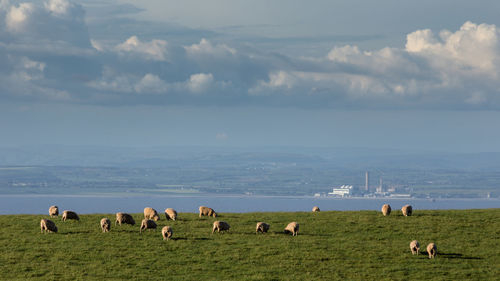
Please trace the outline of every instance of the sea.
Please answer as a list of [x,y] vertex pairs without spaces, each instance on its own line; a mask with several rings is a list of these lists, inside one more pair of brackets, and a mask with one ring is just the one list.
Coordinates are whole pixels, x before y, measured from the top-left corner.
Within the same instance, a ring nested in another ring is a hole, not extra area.
[[423,199],[367,198],[348,198],[281,196],[213,195],[188,196],[152,195],[38,195],[0,195],[0,214],[47,214],[50,205],[57,205],[60,210],[72,210],[82,214],[127,212],[132,213],[141,213],[145,207],[151,207],[161,212],[166,208],[175,208],[178,212],[197,213],[200,205],[211,207],[220,213],[229,212],[235,213],[258,212],[282,212],[311,211],[313,206],[317,206],[323,211],[331,211],[380,210],[382,205],[386,203],[390,204],[393,210],[397,210],[407,204],[411,204],[414,210],[463,209],[475,209],[500,208],[500,199],[496,198],[486,199]]

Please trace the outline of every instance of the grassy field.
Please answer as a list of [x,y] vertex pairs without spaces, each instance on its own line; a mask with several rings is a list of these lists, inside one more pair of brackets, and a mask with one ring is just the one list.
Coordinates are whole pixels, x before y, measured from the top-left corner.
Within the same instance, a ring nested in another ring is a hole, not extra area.
[[[389,217],[383,217],[380,212],[371,211],[341,212],[334,211],[315,213],[302,212],[290,213],[221,213],[218,219],[226,221],[232,226],[230,232],[222,234],[211,234],[212,218],[198,218],[197,214],[180,213],[178,222],[166,221],[163,213],[157,230],[139,234],[139,226],[142,214],[134,214],[137,225],[112,226],[110,233],[100,233],[99,222],[102,217],[107,217],[114,221],[114,214],[81,215],[81,221],[61,222],[60,217],[54,219],[59,229],[59,234],[40,234],[39,219],[49,217],[42,215],[0,215],[0,276],[2,280],[25,280],[29,279],[52,280],[224,280],[232,279],[245,280],[500,280],[500,209],[484,210],[457,210],[433,211],[415,210],[413,217],[403,217],[400,212],[393,212]],[[298,237],[283,234],[284,227],[291,221],[296,221],[301,225]],[[436,242],[439,256],[431,261],[427,256],[424,248],[431,242]],[[160,228],[167,224],[172,226],[174,233],[173,240],[163,242]],[[255,225],[259,220],[271,224],[270,233],[255,235]],[[416,238],[421,244],[421,255],[412,256],[408,244]]]

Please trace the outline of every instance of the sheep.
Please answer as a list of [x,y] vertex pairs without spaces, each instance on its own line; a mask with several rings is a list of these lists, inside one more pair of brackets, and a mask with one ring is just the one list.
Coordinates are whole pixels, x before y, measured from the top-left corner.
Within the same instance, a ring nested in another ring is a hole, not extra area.
[[230,225],[226,222],[222,221],[215,221],[213,224],[212,235],[215,231],[216,230],[220,233],[222,231],[228,231],[230,229]]
[[51,217],[57,217],[59,215],[59,211],[58,206],[52,205],[54,206],[50,206],[49,211],[50,218]]
[[153,219],[155,221],[161,220],[156,210],[150,207],[146,207],[144,210],[144,218],[147,219]]
[[296,222],[292,222],[288,224],[285,229],[284,232],[288,234],[288,233],[292,233],[292,236],[297,236],[299,231],[299,224]]
[[312,212],[320,212],[320,211],[319,207],[315,206],[312,208]]
[[135,225],[135,221],[131,215],[127,213],[119,212],[117,213],[116,214],[116,218],[115,225],[118,223],[120,225],[123,223],[133,225]]
[[259,232],[263,233],[267,233],[269,229],[269,224],[262,222],[258,222],[256,225],[256,235]]
[[107,218],[102,218],[100,222],[100,227],[101,225],[102,232],[109,232],[110,230],[111,225],[111,221]]
[[389,204],[385,204],[383,205],[381,210],[384,216],[386,216],[390,215],[391,211],[391,206]]
[[173,231],[171,227],[169,226],[165,226],[162,228],[162,232],[163,240],[167,240],[168,241],[172,236],[173,235]]
[[78,220],[79,222],[79,217],[77,213],[73,211],[66,210],[63,212],[62,219],[64,221],[65,221],[69,219],[71,219]]
[[420,246],[419,242],[416,240],[414,240],[410,242],[410,248],[413,255],[417,254],[417,255],[419,254]]
[[140,232],[147,229],[155,229],[157,228],[157,224],[153,220],[149,219],[143,219],[141,223],[140,230]]
[[199,209],[199,217],[201,218],[203,216],[213,216],[214,218],[217,217],[217,213],[211,208],[203,206],[200,206]]
[[175,221],[177,217],[177,213],[176,210],[175,210],[171,208],[167,208],[166,210],[165,208],[165,215],[167,220],[170,220],[168,219]]
[[428,244],[427,248],[427,252],[429,256],[429,259],[434,258],[436,257],[437,253],[437,248],[435,244],[436,243],[432,243]]
[[56,233],[58,232],[58,229],[54,222],[50,220],[46,219],[41,219],[40,223],[41,233],[51,232]]
[[412,214],[412,206],[410,205],[406,205],[401,208],[403,209],[401,209],[404,216],[411,216]]

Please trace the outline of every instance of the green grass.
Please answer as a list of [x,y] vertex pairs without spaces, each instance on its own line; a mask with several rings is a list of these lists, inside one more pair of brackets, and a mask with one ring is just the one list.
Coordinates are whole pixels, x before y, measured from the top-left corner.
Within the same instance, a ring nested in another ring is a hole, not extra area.
[[[178,222],[166,221],[163,216],[156,231],[148,231],[139,235],[139,225],[112,226],[110,233],[100,233],[99,220],[105,216],[114,221],[114,214],[81,215],[81,221],[62,222],[59,218],[54,219],[59,229],[58,234],[40,234],[39,219],[49,217],[42,215],[0,215],[0,279],[5,280],[25,280],[29,279],[54,280],[212,280],[415,280],[500,280],[500,209],[476,210],[414,211],[414,217],[405,217],[395,211],[388,217],[383,217],[379,212],[371,211],[344,212],[248,213],[240,214],[222,213],[220,219],[228,222],[231,226],[230,232],[223,234],[211,234],[212,218],[198,218],[196,214],[180,213]],[[282,234],[284,228],[291,220],[300,223],[300,231],[298,237]],[[431,242],[435,242],[439,253],[436,259],[428,260],[424,247]],[[161,226],[172,225],[174,232],[173,241],[163,241],[161,237]],[[259,220],[271,224],[270,233],[255,235],[255,225]],[[412,256],[408,244],[416,238],[421,244],[421,255]],[[142,214],[134,214],[136,221],[140,222]]]

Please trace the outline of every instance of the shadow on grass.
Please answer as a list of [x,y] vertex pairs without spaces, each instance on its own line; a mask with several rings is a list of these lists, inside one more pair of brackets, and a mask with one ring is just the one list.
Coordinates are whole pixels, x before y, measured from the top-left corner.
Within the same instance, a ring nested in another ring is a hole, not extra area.
[[[449,259],[465,259],[474,260],[478,260],[483,259],[479,257],[475,257],[463,256],[462,254],[458,253],[448,253],[438,252],[437,256]],[[425,252],[426,255],[429,255],[427,254],[429,253]]]
[[[270,233],[277,235],[292,236],[293,236],[291,232],[279,231],[276,231],[272,232],[267,232]],[[299,236],[310,236],[310,234],[303,234],[299,232],[298,231],[297,236],[301,235]]]
[[187,238],[183,237],[174,237],[172,238],[169,239],[175,241],[188,240]]
[[201,241],[212,240],[211,238],[203,237],[190,238],[184,237],[174,237],[170,238],[170,240],[177,241],[185,241],[190,240]]
[[61,235],[65,235],[78,234],[91,233],[95,233],[95,230],[82,230],[80,231],[74,231],[60,232]]

